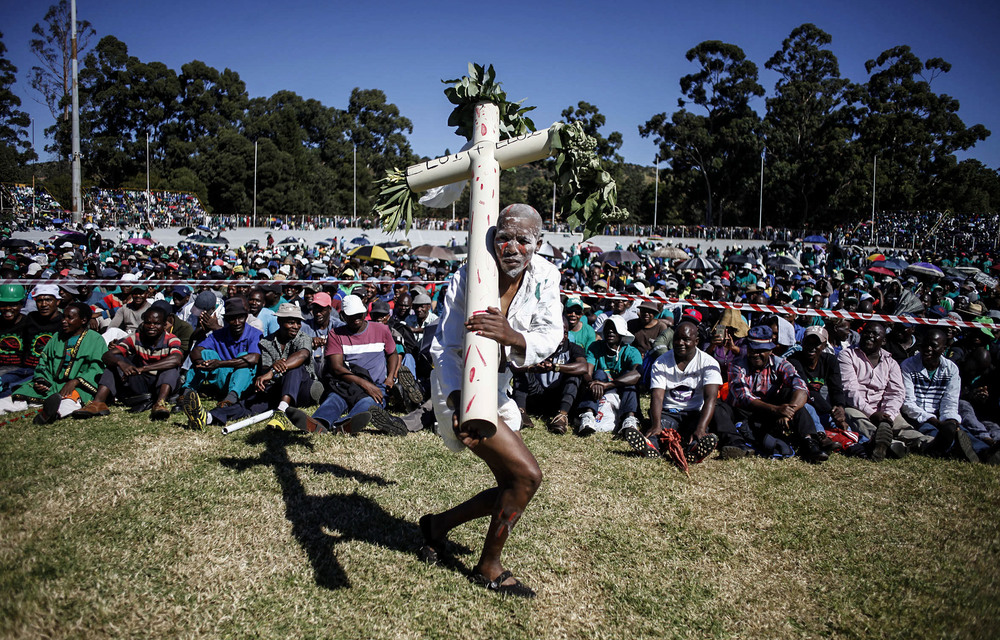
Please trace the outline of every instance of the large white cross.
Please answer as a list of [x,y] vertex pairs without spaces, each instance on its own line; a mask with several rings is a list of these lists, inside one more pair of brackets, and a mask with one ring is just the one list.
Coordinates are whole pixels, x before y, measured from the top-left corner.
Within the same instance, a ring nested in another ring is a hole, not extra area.
[[[466,284],[466,320],[490,307],[500,307],[497,266],[487,242],[490,229],[495,226],[499,212],[499,175],[501,170],[542,159],[550,154],[549,129],[499,141],[499,108],[491,103],[478,103],[475,108],[473,146],[466,151],[430,160],[407,168],[406,179],[410,190],[417,193],[467,179],[471,179],[470,224],[468,235],[468,262]],[[492,340],[467,331],[463,355],[462,406],[457,408],[462,426],[472,427],[485,437],[496,431],[499,358],[499,345]]]

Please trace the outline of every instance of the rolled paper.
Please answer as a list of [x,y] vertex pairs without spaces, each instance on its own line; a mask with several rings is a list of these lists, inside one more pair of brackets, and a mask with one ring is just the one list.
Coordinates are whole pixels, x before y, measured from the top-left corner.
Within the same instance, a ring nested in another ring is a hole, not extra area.
[[262,413],[251,416],[240,421],[222,428],[222,434],[227,435],[236,431],[263,421],[272,417],[274,413],[274,410],[269,410]]

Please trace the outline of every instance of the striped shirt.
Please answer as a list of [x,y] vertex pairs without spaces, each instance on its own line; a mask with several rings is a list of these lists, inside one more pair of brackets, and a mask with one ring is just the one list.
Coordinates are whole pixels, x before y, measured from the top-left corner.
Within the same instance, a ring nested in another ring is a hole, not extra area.
[[170,333],[165,332],[154,345],[148,346],[141,341],[138,333],[133,333],[122,340],[113,347],[119,351],[121,356],[136,364],[143,366],[154,363],[175,353],[182,354],[180,339]]
[[325,355],[342,354],[346,363],[355,364],[367,370],[371,376],[373,381],[380,384],[387,378],[387,356],[395,353],[396,347],[388,326],[382,323],[368,321],[364,329],[357,333],[351,333],[346,325],[338,327],[329,333]]
[[752,400],[756,399],[771,403],[778,402],[784,390],[801,391],[809,391],[806,383],[798,374],[792,364],[785,360],[772,355],[768,364],[760,370],[751,371],[746,357],[738,358],[731,367],[729,377],[729,398],[734,407],[749,408]]
[[943,420],[954,420],[961,423],[958,407],[961,384],[959,369],[955,363],[942,356],[937,370],[929,371],[924,367],[920,352],[902,361],[900,366],[905,392],[905,398],[901,410],[904,416],[916,423],[921,424],[933,417]]

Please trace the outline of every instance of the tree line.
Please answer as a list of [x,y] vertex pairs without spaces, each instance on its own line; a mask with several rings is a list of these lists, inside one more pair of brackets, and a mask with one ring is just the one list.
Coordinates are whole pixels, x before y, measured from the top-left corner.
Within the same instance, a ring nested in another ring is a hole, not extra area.
[[[656,145],[660,162],[657,181],[651,168],[622,162],[620,132],[604,133],[605,119],[597,107],[582,100],[562,111],[564,120],[581,122],[598,143],[598,154],[619,184],[619,204],[629,209],[635,223],[651,223],[656,199],[660,224],[757,225],[762,160],[764,223],[776,226],[826,226],[870,211],[873,162],[877,161],[877,209],[949,209],[953,211],[995,211],[1000,201],[1000,175],[974,158],[959,162],[955,156],[991,134],[983,125],[966,126],[958,114],[958,100],[932,90],[932,81],[952,68],[940,58],[921,60],[906,46],[893,47],[866,64],[867,80],[858,84],[841,76],[829,35],[811,23],[795,28],[764,66],[779,76],[769,96],[759,81],[759,67],[735,44],[706,40],[685,54],[694,71],[680,78],[681,99],[675,111],[656,114],[637,128]],[[380,89],[353,89],[343,110],[285,90],[268,97],[251,97],[235,69],[218,70],[195,59],[177,70],[130,55],[126,44],[108,34],[89,47],[95,32],[90,24],[80,20],[80,131],[85,186],[145,188],[148,139],[151,188],[195,192],[213,212],[242,215],[253,212],[255,152],[257,216],[311,216],[352,215],[357,166],[357,212],[368,216],[377,180],[387,168],[419,162],[407,141],[413,125]],[[69,202],[68,11],[61,0],[34,29],[32,49],[40,63],[29,74],[31,88],[48,104],[52,115],[47,150],[63,160],[43,167],[49,191]],[[12,89],[18,72],[8,60],[0,33],[0,180],[20,180],[39,168],[26,166],[35,158],[27,139],[28,119]],[[549,161],[519,170],[501,183],[503,201],[524,200],[546,215],[551,209],[554,172]],[[456,215],[467,215],[467,198],[456,204]],[[763,116],[751,105],[764,97]]]

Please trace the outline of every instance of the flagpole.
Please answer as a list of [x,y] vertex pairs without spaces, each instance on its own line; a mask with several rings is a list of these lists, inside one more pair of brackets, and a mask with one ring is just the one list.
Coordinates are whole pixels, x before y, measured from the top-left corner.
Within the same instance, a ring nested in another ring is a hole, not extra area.
[[766,146],[762,149],[761,156],[760,187],[759,200],[759,210],[758,231],[762,231],[762,212],[763,190],[763,176],[766,152]]

